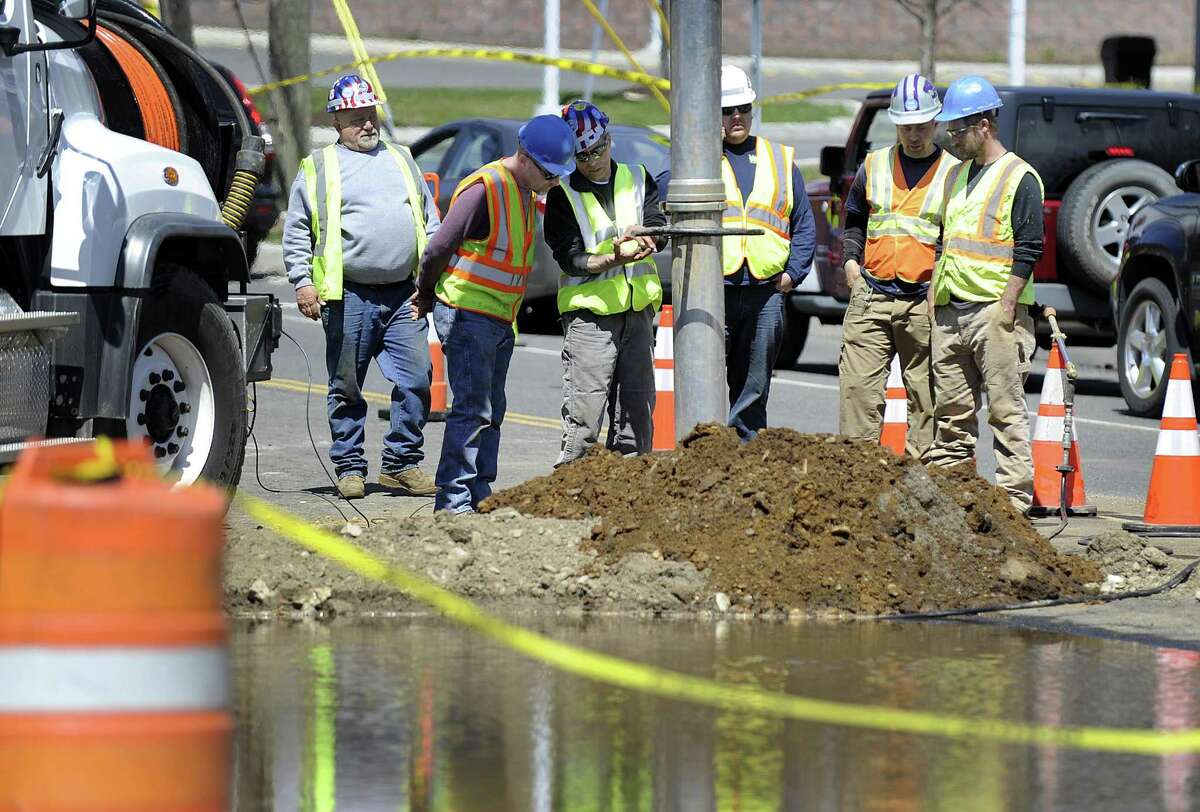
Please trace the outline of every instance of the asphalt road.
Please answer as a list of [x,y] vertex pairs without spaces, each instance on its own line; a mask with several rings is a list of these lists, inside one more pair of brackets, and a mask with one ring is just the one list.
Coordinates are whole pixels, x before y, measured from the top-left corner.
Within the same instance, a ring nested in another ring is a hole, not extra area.
[[[324,342],[320,324],[303,318],[296,310],[287,284],[281,277],[273,276],[257,280],[253,288],[272,291],[285,302],[284,329],[308,353],[308,367],[296,346],[286,339],[274,355],[275,379],[258,386],[258,412],[254,432],[261,454],[261,478],[269,487],[333,492],[319,466],[305,430],[307,421],[322,457],[328,453],[329,437],[324,412]],[[1075,348],[1072,353],[1081,373],[1077,401],[1077,429],[1088,496],[1112,519],[1141,515],[1157,438],[1157,421],[1127,416],[1112,367],[1114,349]],[[514,354],[507,385],[509,415],[504,425],[498,486],[504,487],[549,472],[558,449],[561,387],[560,336],[523,334]],[[837,427],[837,361],[840,342],[840,326],[814,326],[798,369],[775,374],[769,406],[769,424],[809,432],[835,432]],[[387,405],[389,386],[373,366],[365,387],[372,405],[367,435],[369,461],[379,460],[384,422],[375,417],[376,407]],[[1036,412],[1046,355],[1040,350],[1026,392],[1031,412]],[[442,433],[441,423],[430,423],[426,431],[427,471],[434,472]],[[979,472],[991,480],[994,465],[990,437],[984,424],[979,453]],[[256,490],[253,448],[249,449],[243,485]],[[307,418],[304,411],[306,380],[314,382]],[[364,504],[383,506],[389,496],[371,494]]]

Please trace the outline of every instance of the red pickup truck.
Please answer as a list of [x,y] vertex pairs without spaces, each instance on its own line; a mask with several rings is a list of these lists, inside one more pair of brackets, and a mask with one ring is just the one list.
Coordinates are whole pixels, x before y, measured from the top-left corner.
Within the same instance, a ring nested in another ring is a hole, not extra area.
[[[1108,347],[1116,341],[1108,292],[1118,269],[1131,216],[1160,197],[1178,193],[1172,173],[1179,164],[1193,156],[1200,133],[1200,98],[1191,95],[1135,90],[1034,87],[998,87],[1003,103],[998,119],[1001,141],[1036,168],[1045,186],[1045,251],[1034,272],[1037,302],[1056,307],[1060,325],[1074,343]],[[896,132],[886,113],[891,91],[882,90],[869,93],[861,104],[845,145],[824,147],[819,158],[822,178],[806,184],[818,228],[814,271],[789,298],[789,327],[779,366],[790,366],[800,357],[812,317],[824,323],[840,323],[849,297],[842,270],[842,228],[844,200],[857,169],[869,151],[896,142]],[[1048,341],[1048,327],[1039,322],[1040,339]],[[946,145],[944,130],[939,130],[938,143]]]

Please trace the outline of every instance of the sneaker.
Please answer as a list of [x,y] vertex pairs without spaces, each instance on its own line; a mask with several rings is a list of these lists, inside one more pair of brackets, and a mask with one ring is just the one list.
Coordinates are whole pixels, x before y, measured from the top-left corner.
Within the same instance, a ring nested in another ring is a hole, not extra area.
[[337,488],[340,495],[347,500],[364,498],[365,492],[365,481],[363,476],[355,474],[340,477],[337,484]]
[[394,491],[400,495],[417,496],[435,496],[438,489],[432,477],[417,468],[412,468],[401,472],[381,472],[378,482],[382,486]]

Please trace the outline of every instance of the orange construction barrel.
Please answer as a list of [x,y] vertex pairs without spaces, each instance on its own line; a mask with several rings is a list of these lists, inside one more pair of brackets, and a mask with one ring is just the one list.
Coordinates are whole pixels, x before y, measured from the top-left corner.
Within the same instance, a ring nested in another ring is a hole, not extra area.
[[203,484],[180,490],[155,476],[149,451],[141,445],[101,443],[33,449],[19,459],[0,503],[0,771],[0,809],[226,810],[230,795],[232,726],[226,628],[221,604],[221,557],[225,500],[220,492]]

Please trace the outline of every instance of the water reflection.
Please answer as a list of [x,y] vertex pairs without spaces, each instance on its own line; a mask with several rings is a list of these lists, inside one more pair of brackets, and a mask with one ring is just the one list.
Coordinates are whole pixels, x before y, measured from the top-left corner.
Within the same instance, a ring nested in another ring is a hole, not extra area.
[[[836,727],[708,709],[629,693],[563,675],[432,618],[333,627],[265,625],[240,627],[234,648],[238,701],[237,808],[244,810],[717,810],[1104,810],[1200,808],[1197,756],[1184,754],[1159,759],[955,740]],[[677,623],[598,619],[571,623],[546,621],[544,632],[572,643],[722,681],[827,699],[1064,725],[1179,728],[1199,725],[1200,653],[965,624],[812,626]]]

